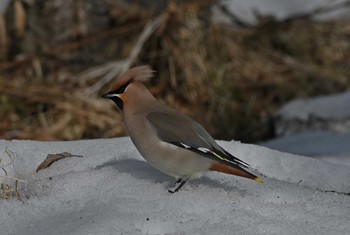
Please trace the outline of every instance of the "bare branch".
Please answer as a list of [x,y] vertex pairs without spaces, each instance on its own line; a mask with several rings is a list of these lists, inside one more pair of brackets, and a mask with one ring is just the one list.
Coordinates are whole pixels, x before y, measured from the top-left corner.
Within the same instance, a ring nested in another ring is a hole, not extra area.
[[[109,68],[112,62],[115,67],[106,74],[100,81],[96,83],[92,86],[87,88],[85,91],[86,94],[94,94],[116,77],[127,71],[137,58],[140,53],[142,48],[144,44],[150,37],[155,31],[164,19],[164,16],[162,15],[153,20],[146,25],[140,35],[135,45],[132,49],[129,55],[126,59],[118,61],[110,62],[105,65]],[[99,69],[104,71],[103,67]]]

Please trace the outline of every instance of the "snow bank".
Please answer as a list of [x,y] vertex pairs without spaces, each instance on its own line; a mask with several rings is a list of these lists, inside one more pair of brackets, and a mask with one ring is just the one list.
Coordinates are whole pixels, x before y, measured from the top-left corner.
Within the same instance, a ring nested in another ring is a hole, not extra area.
[[350,132],[346,133],[335,133],[327,131],[317,131],[313,132],[306,132],[298,134],[292,135],[287,136],[274,139],[264,142],[259,144],[263,146],[281,151],[305,156],[309,156],[326,161],[338,164],[345,164],[350,166]]
[[[173,179],[157,171],[144,162],[132,145],[129,138],[63,142],[11,141],[0,141],[0,152],[7,147],[17,154],[14,165],[14,175],[28,181],[20,191],[24,203],[16,200],[0,200],[0,234],[160,234],[348,234],[350,230],[350,196],[336,192],[350,192],[350,167],[327,163],[313,159],[288,154],[253,145],[248,145],[235,142],[218,142],[225,148],[238,157],[248,162],[268,177],[263,185],[250,180],[214,172],[207,173],[201,179],[193,180],[177,193],[169,194],[166,189],[172,183]],[[78,155],[83,155],[83,158],[69,158],[53,163],[51,167],[35,173],[36,168],[49,154],[67,152]]]
[[340,119],[338,120],[346,119],[350,119],[350,111],[349,107],[350,99],[350,92],[346,92],[344,93],[331,95],[321,96],[315,98],[297,99],[290,102],[277,112],[277,115],[282,116],[287,119],[297,119],[305,121],[311,117],[309,116],[315,116],[319,118],[326,119]]
[[4,13],[6,10],[10,2],[10,0],[1,0],[0,3],[0,15]]
[[350,111],[349,107],[350,101],[350,92],[343,93],[304,99],[297,99],[288,103],[279,110],[274,116],[274,127],[276,136],[280,136],[279,138],[273,139],[259,144],[270,148],[285,152],[307,156],[309,156],[333,163],[340,164],[350,165]]
[[350,92],[346,92],[340,94],[321,96],[313,98],[299,99],[294,100],[288,103],[279,110],[275,115],[275,131],[277,136],[289,135],[306,131],[325,130],[329,130],[334,132],[343,133],[350,131],[350,111],[349,107],[350,101]]
[[[339,0],[335,1],[325,0],[309,0],[307,1],[301,0],[233,0],[222,0],[220,4],[222,4],[233,14],[237,17],[244,22],[251,24],[255,24],[257,21],[255,12],[257,12],[261,15],[266,15],[273,16],[277,19],[282,20],[292,16],[310,12],[321,7],[328,6],[333,6],[347,1],[345,0]],[[344,7],[339,9],[331,11],[325,14],[318,15],[315,19],[323,20],[327,20],[342,17],[348,17],[350,12],[350,7]],[[230,22],[230,20],[226,17],[224,13],[220,11],[218,7],[213,7],[213,20],[220,22]]]

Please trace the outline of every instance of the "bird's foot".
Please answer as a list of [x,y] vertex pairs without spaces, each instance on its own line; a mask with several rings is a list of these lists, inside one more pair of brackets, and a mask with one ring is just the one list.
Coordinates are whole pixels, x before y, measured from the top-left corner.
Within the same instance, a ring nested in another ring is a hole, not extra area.
[[174,185],[175,186],[173,186],[170,188],[168,190],[169,193],[174,193],[180,190],[182,187],[187,181],[187,179],[183,180],[182,178],[179,178]]

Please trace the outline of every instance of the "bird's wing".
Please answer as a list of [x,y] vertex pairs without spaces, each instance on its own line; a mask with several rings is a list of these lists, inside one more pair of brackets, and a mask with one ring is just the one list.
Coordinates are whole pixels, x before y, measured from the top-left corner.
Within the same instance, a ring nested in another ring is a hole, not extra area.
[[219,146],[206,130],[199,124],[188,116],[168,108],[161,111],[153,111],[147,115],[147,119],[159,138],[163,141],[197,153],[203,156],[241,170],[244,170],[241,168],[249,168],[248,164],[232,155]]

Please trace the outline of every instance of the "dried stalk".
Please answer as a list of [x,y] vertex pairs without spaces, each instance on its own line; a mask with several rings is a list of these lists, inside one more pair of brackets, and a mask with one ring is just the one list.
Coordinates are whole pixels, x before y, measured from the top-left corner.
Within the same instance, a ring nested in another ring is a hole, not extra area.
[[[164,16],[162,15],[153,20],[146,25],[140,35],[135,45],[132,49],[129,56],[126,59],[113,62],[114,68],[105,75],[100,81],[96,83],[92,86],[87,88],[84,92],[87,94],[93,94],[97,92],[104,86],[110,82],[113,79],[128,70],[132,64],[137,58],[140,53],[142,48],[144,44],[150,37],[164,20]],[[110,62],[105,65],[108,67],[112,64]],[[103,66],[102,69],[103,71]]]
[[4,175],[6,176],[0,176],[0,180],[1,178],[8,179],[9,179],[21,182],[25,183],[25,180],[22,180],[18,178],[10,176]]
[[[16,193],[18,199],[20,199],[20,195],[18,191],[18,182],[26,183],[25,182],[25,181],[16,177],[12,176],[9,176],[8,173],[5,168],[11,165],[13,165],[15,156],[16,154],[12,151],[10,150],[6,147],[4,152],[2,158],[0,158],[0,169],[2,169],[4,173],[5,174],[0,176],[0,180],[3,179],[15,180],[15,191],[11,185],[1,182],[0,187],[0,198],[5,199],[11,198],[15,192],[15,195]],[[8,164],[4,165],[1,163],[5,155],[6,155],[10,158],[10,162]]]
[[79,80],[81,84],[88,81],[93,80],[104,75],[118,65],[119,62],[117,61],[113,61],[104,64],[93,67],[83,72],[78,76],[78,80]]
[[8,41],[7,36],[8,38],[7,32],[5,20],[3,15],[0,15],[0,58],[6,55],[7,51]]

